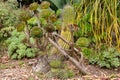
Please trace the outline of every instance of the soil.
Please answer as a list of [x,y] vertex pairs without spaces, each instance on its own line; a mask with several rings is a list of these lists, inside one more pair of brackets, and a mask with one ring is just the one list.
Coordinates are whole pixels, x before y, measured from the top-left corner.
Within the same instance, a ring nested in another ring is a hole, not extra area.
[[[7,55],[4,55],[4,56],[0,58],[0,80],[60,80],[58,79],[47,79],[44,74],[41,74],[37,72],[34,72],[31,65],[29,63],[33,61],[33,62],[38,58],[31,59],[15,60],[10,60]],[[74,65],[70,64],[72,63],[68,61],[64,62],[69,66],[69,68],[73,70],[76,74],[77,75],[73,78],[69,79],[66,80],[120,80],[120,67],[116,69],[103,69],[97,66],[93,65],[91,65],[87,64],[86,67],[87,71],[91,72],[90,73],[90,75],[86,75],[84,76],[79,74],[79,72]]]

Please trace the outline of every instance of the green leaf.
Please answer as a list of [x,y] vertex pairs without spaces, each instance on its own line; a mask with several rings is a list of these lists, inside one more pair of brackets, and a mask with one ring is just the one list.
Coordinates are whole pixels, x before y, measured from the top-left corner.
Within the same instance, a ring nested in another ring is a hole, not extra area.
[[36,26],[32,28],[31,31],[31,36],[34,37],[42,37],[43,36],[43,32],[42,29]]
[[14,53],[11,57],[11,59],[17,59],[17,53]]
[[33,44],[35,44],[35,39],[31,37],[30,39],[30,43]]
[[29,58],[35,57],[35,52],[34,51],[36,50],[29,48],[27,48],[26,52],[26,56]]
[[116,51],[115,51],[113,55],[115,57],[120,57],[120,52]]
[[111,61],[111,66],[116,67],[120,66],[120,62],[118,58],[112,58]]
[[91,56],[92,54],[93,56],[94,51],[91,49],[84,47],[82,49],[83,54],[84,52],[85,58],[86,56],[88,60]]
[[63,8],[64,2],[65,1],[57,0],[47,0],[52,2],[50,3],[54,4],[52,6],[56,8],[56,7],[59,8]]
[[21,34],[21,36],[20,34],[18,38],[20,42],[24,40],[26,38],[25,34]]
[[37,25],[37,21],[36,17],[33,17],[27,21],[29,25]]
[[89,21],[90,19],[90,14],[91,13],[87,14],[81,19],[84,21]]
[[109,52],[114,53],[115,49],[116,48],[110,48],[112,47],[108,48],[108,50]]
[[111,56],[110,57],[110,52],[106,51],[104,51],[102,55],[103,55],[104,58],[110,58]]
[[90,58],[89,56],[89,61],[91,64],[95,64],[99,61],[99,57],[97,54],[93,56],[92,54]]
[[18,46],[20,50],[24,50],[28,47],[22,43],[21,43],[19,44],[18,45]]
[[47,20],[44,18],[40,18],[40,21],[42,26],[47,25]]
[[35,54],[30,52],[31,53],[28,53],[25,55],[29,58],[35,57]]
[[100,62],[96,63],[100,65],[100,67],[105,67],[110,68],[110,64],[109,64],[104,61],[98,61]]
[[25,49],[20,49],[19,51],[19,49],[15,52],[19,53],[17,54],[21,56],[21,57],[25,56],[26,52]]
[[19,32],[23,31],[25,27],[25,23],[23,22],[19,22],[21,23],[17,24],[17,31]]

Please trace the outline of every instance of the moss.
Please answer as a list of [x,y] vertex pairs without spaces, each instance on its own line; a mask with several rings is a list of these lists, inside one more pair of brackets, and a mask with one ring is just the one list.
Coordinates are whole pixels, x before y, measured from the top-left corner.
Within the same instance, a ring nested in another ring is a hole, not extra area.
[[67,73],[66,71],[68,78],[72,78],[74,76],[74,72],[70,70],[67,70]]
[[73,72],[70,70],[61,70],[59,73],[60,79],[64,79],[71,78],[74,76],[74,72]]
[[52,78],[55,77],[56,78],[63,79],[72,78],[74,76],[74,72],[70,71],[72,70],[59,69],[52,68],[51,71],[51,72],[48,76]]
[[88,38],[82,37],[83,38],[79,38],[76,42],[76,45],[82,47],[88,47],[90,44],[90,40]]
[[62,66],[62,62],[58,60],[53,60],[50,62],[50,66],[54,68],[60,68]]
[[51,72],[53,73],[57,73],[61,70],[58,68],[51,68]]

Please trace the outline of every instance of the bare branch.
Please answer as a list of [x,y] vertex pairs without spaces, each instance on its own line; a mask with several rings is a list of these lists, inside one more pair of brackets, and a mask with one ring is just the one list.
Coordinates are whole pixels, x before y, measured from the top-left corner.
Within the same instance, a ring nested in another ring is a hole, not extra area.
[[74,59],[74,58],[69,55],[60,47],[50,38],[48,37],[49,42],[61,52],[61,54],[68,58],[78,69],[82,72],[82,74],[86,75],[84,74],[88,74],[88,73],[82,65],[80,65],[80,63]]
[[[75,49],[74,44],[69,43],[69,42],[56,33],[53,33],[53,35],[56,35],[58,37],[70,46],[70,47],[74,47],[73,48],[76,53],[79,53],[77,54],[81,56],[81,59],[78,61],[82,62],[83,60],[83,56],[82,52],[80,52],[76,47]],[[71,46],[71,45],[72,45],[73,46]]]

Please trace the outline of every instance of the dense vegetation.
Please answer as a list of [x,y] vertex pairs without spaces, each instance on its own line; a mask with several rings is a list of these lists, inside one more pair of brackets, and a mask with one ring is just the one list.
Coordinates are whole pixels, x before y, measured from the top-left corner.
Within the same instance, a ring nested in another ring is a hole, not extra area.
[[[33,58],[36,56],[46,56],[57,55],[57,57],[53,57],[56,59],[48,60],[51,68],[51,73],[48,77],[69,78],[74,76],[74,72],[68,69],[66,65],[63,62],[68,59],[75,64],[75,65],[83,74],[87,74],[87,73],[84,68],[84,66],[82,66],[83,68],[74,61],[76,61],[79,63],[84,65],[84,60],[87,60],[89,64],[93,64],[97,65],[102,68],[108,68],[108,69],[120,67],[120,14],[119,16],[120,10],[120,1],[118,0],[65,0],[64,2],[61,0],[48,0],[44,1],[40,4],[34,2],[29,5],[29,8],[28,6],[24,8],[19,8],[17,7],[18,5],[16,0],[10,0],[6,2],[0,1],[0,54],[2,54],[2,51],[6,51],[8,54],[10,59],[14,59]],[[64,74],[64,76],[62,75],[60,74]]]

